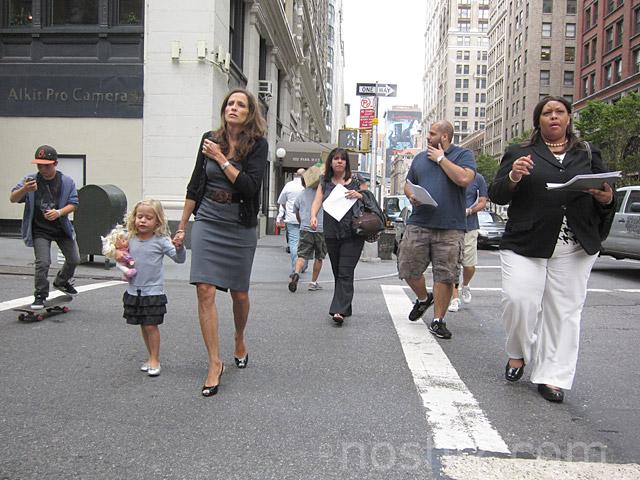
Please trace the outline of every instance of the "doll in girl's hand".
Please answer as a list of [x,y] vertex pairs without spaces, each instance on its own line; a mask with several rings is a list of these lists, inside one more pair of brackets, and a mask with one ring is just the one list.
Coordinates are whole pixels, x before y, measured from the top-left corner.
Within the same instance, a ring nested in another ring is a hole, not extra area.
[[102,252],[105,257],[112,259],[116,262],[116,267],[123,273],[122,280],[129,281],[137,272],[134,266],[135,262],[129,253],[129,247],[128,234],[122,225],[116,225],[114,229],[105,237],[101,237],[103,247]]

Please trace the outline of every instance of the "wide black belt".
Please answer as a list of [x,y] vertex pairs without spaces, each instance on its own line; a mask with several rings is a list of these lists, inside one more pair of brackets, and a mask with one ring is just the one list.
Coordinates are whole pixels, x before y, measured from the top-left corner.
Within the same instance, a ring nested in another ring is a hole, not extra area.
[[242,197],[240,193],[223,190],[208,190],[205,194],[208,198],[215,202],[220,203],[228,203],[226,204],[235,203],[240,203]]

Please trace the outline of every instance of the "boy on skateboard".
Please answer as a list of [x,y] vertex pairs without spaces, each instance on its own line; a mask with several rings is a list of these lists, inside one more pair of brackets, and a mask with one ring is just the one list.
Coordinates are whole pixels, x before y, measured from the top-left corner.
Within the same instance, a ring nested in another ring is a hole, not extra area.
[[35,158],[31,163],[36,164],[39,171],[35,174],[29,174],[12,189],[9,200],[13,203],[25,203],[21,230],[23,239],[27,246],[34,247],[35,269],[34,281],[35,285],[33,309],[42,309],[49,292],[48,273],[51,261],[51,242],[55,241],[65,257],[65,263],[58,273],[53,283],[54,287],[72,296],[78,293],[71,283],[75,270],[80,261],[79,253],[74,229],[68,217],[78,206],[78,195],[73,179],[57,171],[57,152],[52,146],[44,145],[36,149]]

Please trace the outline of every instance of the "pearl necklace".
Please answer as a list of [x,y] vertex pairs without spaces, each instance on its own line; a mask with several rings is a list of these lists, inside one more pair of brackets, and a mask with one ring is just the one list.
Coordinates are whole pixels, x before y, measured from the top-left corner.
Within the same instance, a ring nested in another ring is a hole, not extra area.
[[568,142],[568,140],[563,141],[565,142],[557,143],[550,143],[545,141],[545,144],[549,147],[561,147],[565,146]]

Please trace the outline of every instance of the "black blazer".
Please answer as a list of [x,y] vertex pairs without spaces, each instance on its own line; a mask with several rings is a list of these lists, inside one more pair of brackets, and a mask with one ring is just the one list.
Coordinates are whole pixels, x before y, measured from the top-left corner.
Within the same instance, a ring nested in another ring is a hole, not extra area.
[[[242,161],[243,168],[233,184],[233,189],[241,194],[239,218],[238,222],[243,225],[249,227],[257,226],[257,215],[259,210],[260,194],[268,153],[268,144],[266,139],[261,137],[257,139],[251,150]],[[202,152],[202,146],[205,138],[209,136],[210,132],[204,132],[199,145],[196,163],[187,187],[186,198],[196,201],[196,206],[193,213],[195,215],[204,196],[206,185],[206,163],[208,159]]]
[[[541,139],[531,146],[513,145],[507,148],[495,177],[489,188],[489,198],[495,203],[502,205],[509,204],[506,228],[500,245],[501,249],[511,250],[520,255],[528,257],[550,258],[555,248],[564,216],[579,242],[586,252],[591,255],[597,253],[601,247],[599,231],[599,225],[615,205],[615,201],[607,206],[602,205],[589,194],[581,192],[551,191],[546,189],[546,182],[565,183],[577,174],[599,173],[608,171],[597,148],[591,146],[592,158],[590,162],[588,152],[583,144],[579,143],[567,152],[562,164],[555,157]],[[515,160],[530,154],[535,165],[529,175],[523,177],[514,190],[510,192],[508,175]]]

